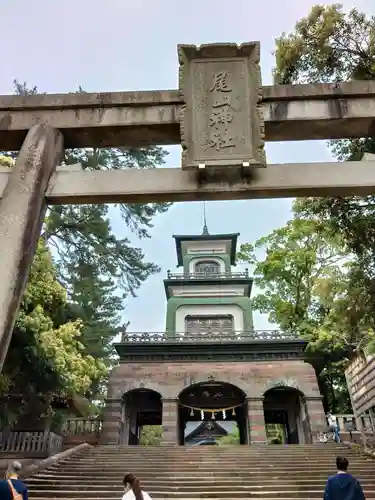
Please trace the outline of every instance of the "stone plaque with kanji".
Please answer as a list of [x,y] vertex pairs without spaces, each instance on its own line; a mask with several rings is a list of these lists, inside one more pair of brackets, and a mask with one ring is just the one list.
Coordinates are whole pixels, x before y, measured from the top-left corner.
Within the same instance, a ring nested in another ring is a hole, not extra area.
[[242,166],[246,165],[265,166],[264,137],[264,122],[261,105],[261,75],[259,62],[260,46],[258,41],[240,45],[232,44],[213,44],[200,46],[182,45],[178,47],[180,68],[179,73],[179,85],[182,102],[180,120],[182,152],[182,168],[189,169],[202,165],[220,167]]

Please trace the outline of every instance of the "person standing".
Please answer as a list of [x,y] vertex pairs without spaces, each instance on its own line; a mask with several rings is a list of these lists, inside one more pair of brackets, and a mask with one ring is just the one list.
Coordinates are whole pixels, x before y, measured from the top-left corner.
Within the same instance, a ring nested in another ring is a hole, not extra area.
[[28,500],[28,491],[26,485],[20,480],[18,476],[21,470],[22,466],[18,461],[14,461],[8,468],[5,480],[0,480],[0,500]]
[[341,443],[340,428],[339,422],[336,416],[336,421],[334,430],[334,434],[333,436],[336,443]]
[[125,490],[125,494],[123,495],[122,500],[152,500],[149,494],[141,489],[140,483],[137,477],[131,473],[125,475],[123,482]]
[[365,500],[365,496],[362,487],[357,479],[347,472],[349,461],[344,457],[337,456],[336,461],[337,473],[333,476],[329,477],[327,481],[324,493],[324,500]]
[[332,438],[336,443],[340,443],[341,441],[340,433],[340,429],[337,417],[333,415],[330,413],[328,413],[327,418],[329,430],[332,434]]

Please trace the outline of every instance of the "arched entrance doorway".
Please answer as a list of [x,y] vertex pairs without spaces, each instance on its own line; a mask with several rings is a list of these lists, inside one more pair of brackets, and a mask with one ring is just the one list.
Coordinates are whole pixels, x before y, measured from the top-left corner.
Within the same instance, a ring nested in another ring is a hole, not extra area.
[[238,435],[238,444],[247,444],[248,440],[247,421],[246,395],[241,389],[229,383],[221,382],[212,382],[208,381],[189,386],[180,393],[179,398],[179,445],[185,445],[194,444],[203,440],[208,440],[215,441],[220,436],[229,434]]
[[149,389],[144,389],[140,388],[129,391],[123,395],[123,402],[121,423],[120,444],[135,445],[139,445],[143,426],[160,426],[162,423],[162,401],[160,393]]
[[310,442],[310,428],[306,408],[304,394],[296,388],[282,387],[273,388],[265,392],[264,397],[264,413],[268,444],[305,444]]

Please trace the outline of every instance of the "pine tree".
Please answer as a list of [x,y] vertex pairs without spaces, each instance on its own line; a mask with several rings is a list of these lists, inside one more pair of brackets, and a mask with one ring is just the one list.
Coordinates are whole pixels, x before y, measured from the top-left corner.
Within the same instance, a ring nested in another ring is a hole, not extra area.
[[[79,318],[84,321],[83,335],[82,340],[86,347],[88,353],[110,362],[112,352],[110,343],[119,330],[121,314],[124,308],[124,301],[129,296],[135,296],[138,289],[147,278],[160,271],[158,266],[146,261],[142,250],[133,244],[130,238],[119,238],[114,234],[110,220],[110,209],[108,205],[58,205],[50,208],[45,221],[42,237],[51,250],[58,265],[58,279],[68,292],[70,303],[69,313],[73,319]],[[137,149],[113,148],[91,148],[67,150],[65,156],[65,164],[81,163],[84,170],[134,168],[138,169],[155,168],[164,164],[167,152],[159,147],[148,147]],[[169,209],[171,203],[145,203],[141,204],[117,204],[111,210],[118,210],[129,233],[137,239],[150,238],[149,229],[153,227],[153,218]],[[28,88],[26,84],[14,81],[15,89],[17,95],[31,95],[39,93],[36,87]],[[9,152],[3,154],[15,158],[17,153]]]

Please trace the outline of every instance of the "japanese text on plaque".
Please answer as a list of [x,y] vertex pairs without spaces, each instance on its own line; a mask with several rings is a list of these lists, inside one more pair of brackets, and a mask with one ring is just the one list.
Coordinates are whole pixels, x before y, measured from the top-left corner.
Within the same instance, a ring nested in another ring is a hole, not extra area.
[[212,85],[209,90],[213,95],[212,111],[209,120],[209,125],[211,129],[209,136],[209,146],[219,151],[226,148],[235,146],[235,143],[231,135],[230,126],[234,118],[232,108],[232,104],[231,99],[233,90],[230,84],[230,74],[225,71],[214,73]]

